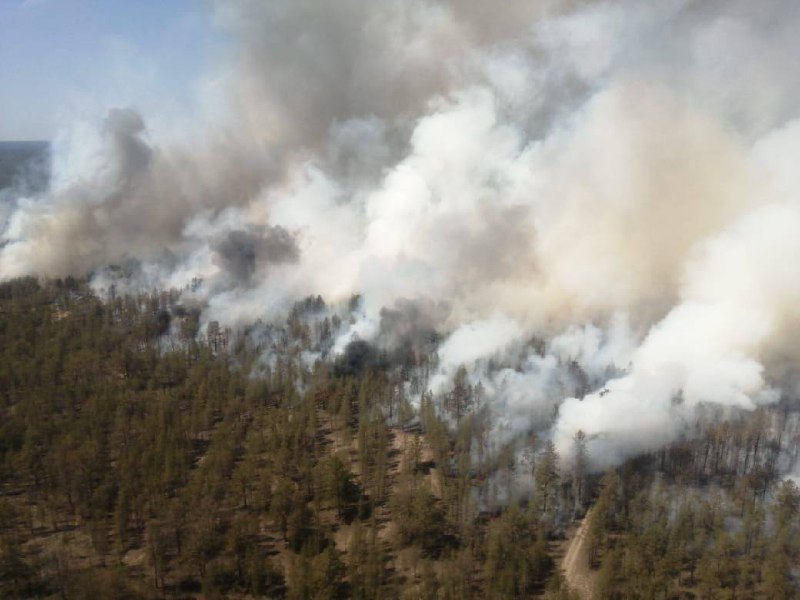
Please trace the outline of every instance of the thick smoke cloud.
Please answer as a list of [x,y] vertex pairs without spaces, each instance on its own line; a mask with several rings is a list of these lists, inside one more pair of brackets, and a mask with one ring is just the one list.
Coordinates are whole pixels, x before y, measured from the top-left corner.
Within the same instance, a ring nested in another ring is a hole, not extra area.
[[249,283],[257,269],[271,264],[294,263],[299,260],[299,252],[294,238],[287,230],[279,226],[259,228],[253,231],[235,230],[229,232],[220,239],[214,246],[216,262],[224,274],[233,279],[234,282]]
[[[477,0],[392,0],[366,3],[353,0],[212,1],[212,18],[235,39],[226,67],[213,75],[225,98],[189,132],[162,132],[130,108],[112,110],[94,126],[79,123],[55,141],[53,179],[48,193],[15,199],[0,233],[0,279],[29,273],[91,275],[98,288],[121,282],[130,289],[197,284],[187,293],[204,306],[204,318],[233,324],[283,315],[296,298],[318,293],[334,305],[361,293],[361,306],[333,346],[341,354],[357,339],[409,361],[435,347],[439,359],[428,383],[433,392],[446,392],[458,367],[465,364],[508,436],[534,428],[548,431],[567,458],[577,429],[589,433],[589,451],[597,468],[658,447],[690,432],[696,408],[705,404],[746,410],[773,401],[796,386],[798,353],[791,341],[800,325],[800,184],[792,158],[800,151],[800,72],[793,67],[800,50],[800,6],[788,0],[666,1],[660,2],[511,0],[499,8]],[[108,265],[125,265],[123,283]]]
[[419,363],[421,359],[435,351],[442,338],[437,328],[449,312],[449,308],[446,302],[438,303],[400,299],[391,307],[385,307],[380,310],[380,318],[377,338],[381,346],[392,354],[394,361],[411,365]]

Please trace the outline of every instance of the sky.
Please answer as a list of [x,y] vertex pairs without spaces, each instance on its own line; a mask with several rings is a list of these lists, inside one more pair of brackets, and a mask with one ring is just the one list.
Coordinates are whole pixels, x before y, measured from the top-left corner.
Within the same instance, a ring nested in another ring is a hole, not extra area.
[[179,110],[183,106],[189,106],[223,41],[222,34],[215,30],[202,0],[0,0],[0,140],[51,140],[62,125],[84,115],[96,115],[99,109],[119,104],[142,108],[154,103]]

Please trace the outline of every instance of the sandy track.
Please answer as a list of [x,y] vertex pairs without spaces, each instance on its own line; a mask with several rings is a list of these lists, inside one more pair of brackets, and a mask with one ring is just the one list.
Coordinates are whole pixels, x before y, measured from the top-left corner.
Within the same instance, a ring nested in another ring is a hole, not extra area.
[[567,549],[561,565],[567,583],[572,588],[584,599],[591,599],[592,595],[586,543],[589,519],[591,514],[590,509],[581,522]]

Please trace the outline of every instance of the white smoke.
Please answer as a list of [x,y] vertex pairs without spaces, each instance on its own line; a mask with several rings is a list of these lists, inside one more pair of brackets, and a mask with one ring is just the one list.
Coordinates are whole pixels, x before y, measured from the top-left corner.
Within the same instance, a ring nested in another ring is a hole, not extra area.
[[709,403],[746,409],[776,400],[800,358],[790,342],[799,325],[800,183],[793,160],[800,148],[800,73],[793,66],[800,47],[800,8],[788,0],[635,2],[514,0],[499,8],[478,0],[395,0],[367,3],[350,0],[237,0],[213,3],[213,16],[237,41],[228,66],[213,75],[225,98],[197,102],[213,108],[192,131],[149,129],[150,116],[114,109],[97,127],[77,125],[56,142],[52,188],[40,197],[18,199],[1,213],[0,276],[89,274],[98,288],[116,284],[129,289],[194,285],[190,293],[204,305],[204,318],[233,324],[282,315],[296,298],[315,293],[334,303],[362,293],[361,310],[333,346],[340,352],[350,340],[380,338],[383,311],[413,314],[415,326],[447,333],[430,386],[444,391],[461,363],[467,365],[507,431],[549,426],[560,451],[568,455],[576,429],[586,431],[597,467],[667,444],[687,431],[696,405]]

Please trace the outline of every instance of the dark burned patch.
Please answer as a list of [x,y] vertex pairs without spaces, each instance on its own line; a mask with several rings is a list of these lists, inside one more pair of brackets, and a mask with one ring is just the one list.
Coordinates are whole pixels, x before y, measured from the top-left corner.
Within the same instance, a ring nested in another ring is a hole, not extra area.
[[432,469],[436,468],[436,462],[432,460],[428,460],[417,463],[414,468],[414,472],[418,474],[429,475]]
[[368,342],[361,340],[354,340],[347,345],[342,355],[338,357],[334,364],[334,374],[337,376],[360,376],[371,370],[385,370],[388,366],[388,362],[384,354],[380,352],[377,348]]

